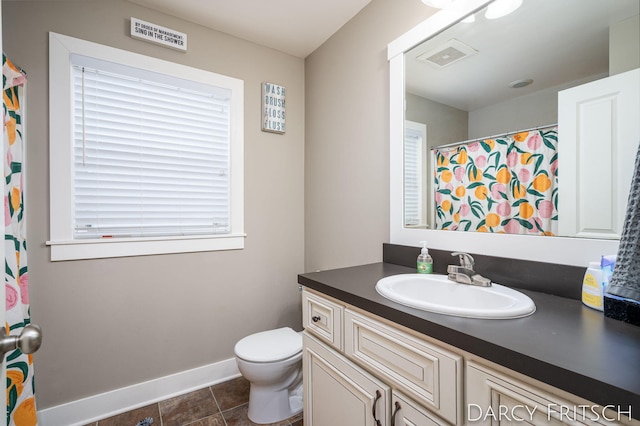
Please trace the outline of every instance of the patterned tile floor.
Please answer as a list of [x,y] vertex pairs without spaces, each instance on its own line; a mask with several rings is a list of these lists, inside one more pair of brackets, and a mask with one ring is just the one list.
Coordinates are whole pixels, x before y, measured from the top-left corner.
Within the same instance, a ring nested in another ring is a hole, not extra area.
[[[86,426],[135,426],[142,420],[148,417],[153,418],[152,426],[252,426],[257,424],[250,421],[247,416],[249,389],[249,382],[241,377],[235,379],[143,407],[92,423]],[[271,426],[303,426],[302,414],[283,421]]]

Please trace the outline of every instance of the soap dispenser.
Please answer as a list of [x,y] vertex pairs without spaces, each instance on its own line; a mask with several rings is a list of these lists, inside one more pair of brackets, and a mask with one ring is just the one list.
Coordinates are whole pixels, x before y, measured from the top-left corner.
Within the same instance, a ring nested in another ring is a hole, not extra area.
[[422,247],[420,255],[417,258],[417,272],[423,274],[431,274],[433,271],[433,258],[429,255],[427,245],[427,241],[421,241]]

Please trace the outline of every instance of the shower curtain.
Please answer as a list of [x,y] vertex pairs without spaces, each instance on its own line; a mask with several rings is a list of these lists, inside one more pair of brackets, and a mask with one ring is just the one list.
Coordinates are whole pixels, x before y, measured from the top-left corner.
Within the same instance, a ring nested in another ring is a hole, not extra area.
[[557,126],[549,127],[465,143],[455,147],[434,149],[435,161],[435,187],[436,229],[518,234],[557,235],[557,159]]
[[[10,62],[3,53],[4,109],[4,170],[5,250],[6,334],[17,335],[30,321],[26,242],[26,217],[24,211],[24,140],[23,125],[24,116],[21,110],[26,82],[26,74]],[[7,372],[7,425],[28,426],[37,424],[34,394],[32,356],[24,354],[17,349],[6,354]]]

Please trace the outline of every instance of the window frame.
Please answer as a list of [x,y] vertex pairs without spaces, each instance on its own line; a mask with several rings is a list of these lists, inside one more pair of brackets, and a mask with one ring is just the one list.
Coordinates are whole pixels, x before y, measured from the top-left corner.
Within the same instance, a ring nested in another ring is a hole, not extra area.
[[[119,257],[175,253],[243,249],[245,236],[244,229],[244,141],[244,81],[238,79],[183,65],[55,33],[49,32],[49,45],[50,189],[50,240],[46,243],[51,247],[51,261]],[[73,82],[71,57],[73,53],[117,63],[215,86],[231,89],[230,196],[231,232],[227,234],[127,238],[74,239],[73,170]]]

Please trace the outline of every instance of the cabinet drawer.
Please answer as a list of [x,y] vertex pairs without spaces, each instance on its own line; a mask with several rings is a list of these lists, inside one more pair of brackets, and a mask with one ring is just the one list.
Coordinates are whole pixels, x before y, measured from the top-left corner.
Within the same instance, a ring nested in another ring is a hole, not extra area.
[[[584,425],[621,424],[628,417],[628,413],[604,412],[602,407],[582,401],[569,401],[482,365],[468,360],[466,374],[466,390],[467,408],[465,413],[467,422],[474,425],[510,425],[514,424],[531,425]],[[608,422],[604,417],[614,421]]]
[[448,426],[448,423],[440,419],[432,413],[425,409],[423,407],[401,393],[394,390],[392,394],[392,415],[391,426]]
[[393,327],[346,309],[344,314],[345,322],[345,354],[412,398],[422,402],[424,406],[452,424],[462,424],[462,357],[437,346],[424,341]]
[[325,298],[312,293],[305,289],[302,293],[303,323],[303,327],[308,331],[338,350],[342,350],[342,317],[343,307]]

